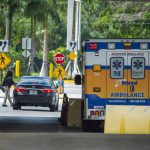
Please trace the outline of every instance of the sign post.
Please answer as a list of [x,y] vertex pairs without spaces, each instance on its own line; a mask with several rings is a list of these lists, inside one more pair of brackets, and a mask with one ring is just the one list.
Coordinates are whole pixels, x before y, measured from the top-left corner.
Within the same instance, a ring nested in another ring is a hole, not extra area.
[[59,78],[59,86],[58,91],[59,93],[63,93],[64,89],[63,84],[61,83],[65,82],[61,79],[64,78],[66,75],[66,71],[64,70],[62,66],[61,67],[60,65],[64,63],[65,60],[65,56],[61,53],[57,53],[54,57],[53,59],[56,64],[59,65],[58,67],[55,68],[53,73],[57,78],[58,80]]
[[29,69],[30,69],[31,65],[33,62],[33,58],[31,57],[33,57],[32,53],[29,53],[31,52],[27,50],[31,50],[32,45],[31,41],[32,43],[31,38],[22,38],[22,49],[24,49],[26,50],[22,52],[22,55],[27,58],[28,57],[30,56],[29,61],[29,63],[26,62],[27,66],[26,65],[27,69],[27,73]]

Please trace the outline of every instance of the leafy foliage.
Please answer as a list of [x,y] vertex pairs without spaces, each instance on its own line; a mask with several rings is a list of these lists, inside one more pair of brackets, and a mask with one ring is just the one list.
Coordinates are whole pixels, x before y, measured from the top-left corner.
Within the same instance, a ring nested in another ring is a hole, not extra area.
[[[0,39],[5,39],[6,31],[6,19],[8,16],[8,6],[10,6],[12,14],[12,20],[11,39],[12,43],[10,48],[9,55],[14,63],[18,58],[25,63],[26,61],[22,54],[21,41],[23,37],[30,37],[34,38],[36,55],[37,59],[42,59],[42,53],[44,42],[43,38],[45,29],[44,28],[45,14],[47,11],[48,17],[48,53],[48,59],[49,63],[53,62],[53,55],[58,51],[62,51],[67,59],[68,52],[65,48],[66,44],[67,18],[67,0],[1,0],[0,3]],[[81,33],[81,41],[92,38],[150,38],[150,2],[137,0],[136,1],[112,0],[83,0],[82,3]],[[81,53],[79,53],[80,58],[78,60],[79,63],[81,63]]]

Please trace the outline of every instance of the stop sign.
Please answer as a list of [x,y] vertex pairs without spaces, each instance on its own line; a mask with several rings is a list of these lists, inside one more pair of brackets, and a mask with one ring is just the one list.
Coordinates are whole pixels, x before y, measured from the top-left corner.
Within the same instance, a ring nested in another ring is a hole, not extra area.
[[54,57],[53,59],[55,63],[59,65],[63,64],[65,60],[65,56],[61,53],[57,53]]

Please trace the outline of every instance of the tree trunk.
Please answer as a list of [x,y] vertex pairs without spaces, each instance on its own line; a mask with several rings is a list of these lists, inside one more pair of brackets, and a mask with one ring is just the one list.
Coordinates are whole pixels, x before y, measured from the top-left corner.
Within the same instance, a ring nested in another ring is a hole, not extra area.
[[33,15],[31,18],[31,34],[32,44],[31,51],[31,55],[29,59],[28,69],[27,72],[32,73],[34,72],[34,57],[36,56],[35,52],[36,54],[35,41],[35,20]]
[[43,61],[41,70],[40,75],[41,76],[48,76],[48,15],[49,14],[45,13],[45,27],[44,36],[44,40],[43,55]]
[[9,4],[7,7],[7,13],[6,22],[6,26],[5,39],[7,39],[9,44],[10,47],[11,45],[11,34],[12,28],[11,30],[12,26],[12,14],[11,7]]

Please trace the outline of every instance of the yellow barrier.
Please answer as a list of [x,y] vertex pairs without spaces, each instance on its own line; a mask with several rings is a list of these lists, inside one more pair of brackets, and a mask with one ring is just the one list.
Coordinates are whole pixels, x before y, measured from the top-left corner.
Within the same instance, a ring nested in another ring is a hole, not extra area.
[[16,77],[20,77],[20,61],[18,59],[16,62],[15,74],[16,72]]
[[105,124],[105,128],[104,132],[110,134],[112,133],[117,134],[150,134],[150,107],[146,106],[119,106],[109,105],[107,106],[106,107],[106,113]]
[[52,78],[53,76],[53,65],[54,64],[50,63],[49,68],[49,77]]

